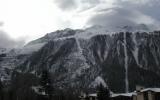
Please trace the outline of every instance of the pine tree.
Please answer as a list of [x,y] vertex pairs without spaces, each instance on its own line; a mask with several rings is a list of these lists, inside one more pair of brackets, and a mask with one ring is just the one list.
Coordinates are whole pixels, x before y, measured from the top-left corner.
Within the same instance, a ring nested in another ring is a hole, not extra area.
[[89,100],[90,99],[89,96],[88,91],[86,94],[85,100]]
[[51,80],[51,76],[48,70],[43,70],[42,72],[41,79],[41,83],[42,89],[45,93],[46,97],[47,95],[48,100],[51,100],[52,99],[53,89],[52,83]]
[[3,100],[3,86],[1,80],[0,83],[0,100]]
[[110,100],[110,93],[108,88],[103,86],[101,83],[97,88],[97,99],[100,100]]

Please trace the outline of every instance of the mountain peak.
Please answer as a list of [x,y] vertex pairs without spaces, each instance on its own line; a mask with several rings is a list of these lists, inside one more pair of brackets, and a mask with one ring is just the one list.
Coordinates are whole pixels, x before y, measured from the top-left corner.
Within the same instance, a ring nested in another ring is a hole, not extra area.
[[[72,30],[74,29],[67,28],[63,30],[58,30],[54,32],[48,33],[43,37],[36,40],[32,41],[25,46],[23,50],[22,48],[23,53],[25,53],[27,49],[27,52],[31,53],[32,51],[36,51],[38,50],[49,41],[54,40],[54,41],[57,40],[62,40],[70,38],[76,38],[85,39],[89,39],[94,36],[99,35],[111,35],[115,33],[122,32],[149,32],[150,30],[147,25],[143,24],[139,24],[137,25],[129,25],[113,27],[112,26],[108,27],[99,25],[95,25],[88,28],[81,30],[83,29]],[[34,48],[33,50],[30,48]]]

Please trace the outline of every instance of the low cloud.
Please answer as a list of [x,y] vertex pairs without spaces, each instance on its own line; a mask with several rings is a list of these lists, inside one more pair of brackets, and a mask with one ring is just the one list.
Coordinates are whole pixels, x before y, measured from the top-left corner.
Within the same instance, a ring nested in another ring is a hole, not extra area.
[[25,42],[25,40],[24,39],[20,39],[16,40],[12,39],[8,34],[1,30],[0,31],[0,48],[18,48],[23,46]]
[[62,10],[67,11],[68,11],[72,10],[70,11],[74,10],[78,9],[78,8],[83,10],[89,8],[94,7],[103,1],[104,0],[53,0],[56,5]]
[[135,10],[135,11],[131,9],[117,8],[110,8],[112,9],[108,9],[97,12],[97,14],[91,17],[91,20],[90,18],[87,24],[92,25],[100,25],[109,27],[112,26],[116,27],[117,26],[131,25],[142,24],[150,25],[154,25],[156,22],[153,18],[144,14],[140,12]]
[[[72,12],[74,10],[76,11],[77,10],[77,14],[80,15],[80,14],[78,11],[81,11],[81,13],[86,12],[88,9],[88,15],[84,15],[84,17],[89,15],[90,16],[86,24],[86,26],[96,25],[115,26],[128,25],[139,24],[143,24],[150,25],[158,27],[160,26],[160,15],[159,11],[160,5],[160,1],[158,0],[53,0],[58,2],[62,5],[60,6],[58,5],[59,8],[65,11],[66,8],[73,8],[75,7],[76,9],[67,10],[68,11]],[[70,21],[72,22],[72,18]],[[68,1],[70,2],[67,2]]]
[[104,25],[108,27],[110,26],[114,26],[131,25],[142,24],[146,24],[146,25],[154,27],[154,28],[159,26],[160,18],[159,19],[160,13],[158,12],[158,8],[160,7],[159,3],[152,2],[150,1],[155,1],[160,2],[156,0],[145,0],[147,1],[139,0],[132,1],[130,0],[121,0],[117,1],[115,0],[114,6],[109,9],[104,9],[106,10],[101,9],[97,10],[95,15],[90,18],[87,24],[92,25]]
[[77,4],[75,0],[54,0],[54,3],[58,5],[57,6],[63,10],[71,10],[77,7]]
[[95,14],[91,19],[90,18],[87,24],[92,25],[99,25],[112,26],[116,26],[128,24],[130,25],[135,24],[131,19],[131,17],[135,17],[131,15],[133,14],[128,11],[123,9],[106,9],[106,12],[104,9],[101,13],[101,11],[97,12],[96,16]]

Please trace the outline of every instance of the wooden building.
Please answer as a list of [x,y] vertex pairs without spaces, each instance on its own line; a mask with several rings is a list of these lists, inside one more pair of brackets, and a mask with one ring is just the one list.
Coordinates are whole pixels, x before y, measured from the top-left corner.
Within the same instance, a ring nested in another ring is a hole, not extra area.
[[147,88],[145,89],[141,88],[141,89],[131,93],[116,94],[112,94],[111,96],[111,100],[160,100],[160,88]]
[[143,89],[141,90],[136,92],[136,95],[133,96],[133,100],[160,100],[160,88],[145,88],[147,89]]

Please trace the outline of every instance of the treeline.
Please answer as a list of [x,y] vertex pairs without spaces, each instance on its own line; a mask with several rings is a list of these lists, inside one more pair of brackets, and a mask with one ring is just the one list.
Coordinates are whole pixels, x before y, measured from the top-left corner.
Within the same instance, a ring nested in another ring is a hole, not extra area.
[[[78,96],[80,95],[73,90],[75,89],[69,88],[71,89],[67,88],[66,90],[59,89],[59,87],[54,87],[51,78],[49,71],[45,70],[43,70],[39,78],[38,79],[35,75],[27,73],[22,73],[14,72],[13,76],[12,74],[12,79],[10,85],[8,86],[3,85],[1,81],[0,84],[0,100],[79,100]],[[38,90],[36,92],[32,87],[34,86],[36,87],[40,86],[41,87],[36,89]]]
[[[50,72],[47,70],[43,70],[41,74],[38,78],[32,74],[26,73],[21,74],[23,73],[14,72],[14,73],[12,76],[11,84],[8,86],[3,85],[1,81],[0,84],[0,100],[81,100],[79,99],[80,93],[81,92],[77,90],[79,89],[75,89],[70,87],[66,87],[66,89],[62,89],[59,87],[55,87],[53,81],[52,81]],[[109,89],[102,86],[104,85],[100,84],[97,88],[97,99],[100,100],[109,100],[110,94]],[[87,97],[86,99],[87,100]],[[89,100],[89,97],[88,99]]]

